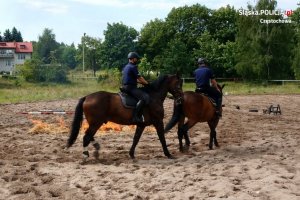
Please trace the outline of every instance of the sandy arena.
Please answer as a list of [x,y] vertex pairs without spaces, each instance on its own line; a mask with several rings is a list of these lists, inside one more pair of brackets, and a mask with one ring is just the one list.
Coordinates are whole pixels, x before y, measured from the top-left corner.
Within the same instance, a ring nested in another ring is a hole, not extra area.
[[[222,119],[217,128],[217,136],[220,147],[213,150],[208,150],[209,129],[206,123],[199,123],[190,130],[191,146],[188,153],[179,153],[175,127],[166,136],[169,151],[177,158],[172,160],[166,158],[163,154],[161,145],[156,134],[151,128],[144,132],[136,149],[136,160],[131,160],[128,154],[133,139],[133,130],[129,128],[118,132],[113,131],[101,132],[97,134],[96,139],[101,145],[100,156],[98,160],[91,156],[85,165],[80,164],[82,157],[82,134],[77,140],[75,144],[67,151],[62,150],[68,138],[68,128],[73,115],[30,115],[18,114],[19,112],[52,109],[74,110],[78,100],[71,100],[18,104],[0,105],[0,199],[44,200],[49,199],[68,199],[72,200],[93,199],[220,199],[300,200],[300,95],[273,95],[235,96],[227,95],[224,100],[225,105]],[[263,114],[263,110],[272,105],[280,104],[283,115]],[[172,101],[168,98],[165,102],[165,122],[169,119],[172,113]],[[248,112],[253,108],[257,108],[259,112]],[[91,155],[94,148],[89,147]],[[238,104],[240,109],[235,108]]]

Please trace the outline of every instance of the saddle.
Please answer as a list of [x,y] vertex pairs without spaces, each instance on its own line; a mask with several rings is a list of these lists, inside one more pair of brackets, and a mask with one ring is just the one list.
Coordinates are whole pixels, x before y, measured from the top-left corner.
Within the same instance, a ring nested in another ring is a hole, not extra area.
[[126,92],[124,89],[120,88],[120,92],[117,94],[120,96],[121,100],[122,103],[125,108],[131,108],[131,109],[135,108],[138,101],[139,100],[135,98],[127,93]]
[[200,88],[197,88],[195,91],[195,92],[207,97],[210,102],[211,102],[214,107],[216,107],[217,106],[216,101],[213,97],[212,97],[207,94],[208,93],[202,92]]

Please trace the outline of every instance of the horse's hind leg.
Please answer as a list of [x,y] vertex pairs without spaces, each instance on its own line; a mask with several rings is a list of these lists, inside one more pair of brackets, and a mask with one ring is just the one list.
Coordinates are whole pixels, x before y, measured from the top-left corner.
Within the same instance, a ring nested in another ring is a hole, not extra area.
[[186,144],[186,148],[188,149],[190,145],[190,140],[188,134],[188,130],[196,124],[196,122],[191,120],[188,120],[184,125],[179,128],[178,129],[178,133],[179,145],[180,151],[181,151],[185,150],[183,149],[182,140],[183,136],[184,136]]
[[144,131],[145,127],[146,126],[139,126],[141,125],[137,126],[133,140],[133,141],[129,154],[132,159],[134,159],[135,158],[134,153],[135,153],[135,149],[138,143],[143,131]]
[[182,116],[184,117],[181,117],[178,123],[178,129],[177,133],[179,142],[179,149],[182,153],[183,152],[183,148],[182,139],[184,135],[185,139],[185,141],[187,137],[188,139],[187,130],[184,130],[187,128],[184,128],[184,118],[186,117]]
[[94,136],[97,131],[99,128],[101,124],[96,124],[98,125],[90,125],[86,131],[85,132],[85,136],[83,138],[83,157],[84,161],[89,157],[89,153],[87,148],[90,143],[91,142],[92,142],[94,147],[96,151],[95,150],[94,156],[97,158],[99,155],[98,150],[99,152],[100,147],[99,143],[95,141]]
[[184,124],[184,125],[178,128],[178,132],[177,132],[179,143],[179,148],[180,152],[183,152],[184,150],[182,140],[184,135],[186,141],[186,137],[187,138],[189,142],[188,134],[187,136],[188,127],[187,129],[187,124]]
[[218,119],[217,121],[208,122],[208,124],[210,128],[210,134],[209,149],[212,150],[213,148],[213,143],[214,143],[216,147],[220,147],[219,146],[217,139],[217,134],[216,130],[215,130],[218,123]]

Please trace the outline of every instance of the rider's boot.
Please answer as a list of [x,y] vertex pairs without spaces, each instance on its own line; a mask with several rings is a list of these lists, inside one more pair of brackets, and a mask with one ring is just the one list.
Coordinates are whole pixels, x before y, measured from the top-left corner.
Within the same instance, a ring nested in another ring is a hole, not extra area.
[[144,122],[144,116],[142,114],[144,103],[144,101],[143,100],[139,100],[137,104],[136,103],[136,108],[134,109],[133,118],[133,122],[136,123],[140,123]]

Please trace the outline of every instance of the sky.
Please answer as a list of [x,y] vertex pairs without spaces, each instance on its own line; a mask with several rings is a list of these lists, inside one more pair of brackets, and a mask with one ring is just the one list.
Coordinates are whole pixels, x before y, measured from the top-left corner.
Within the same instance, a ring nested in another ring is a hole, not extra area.
[[[1,36],[6,29],[11,29],[15,26],[21,33],[24,41],[38,41],[38,37],[42,35],[44,28],[50,28],[55,35],[57,42],[63,42],[66,44],[79,44],[84,33],[89,36],[104,39],[103,31],[107,29],[107,23],[117,23],[121,22],[127,26],[135,28],[138,32],[148,22],[156,18],[161,19],[165,19],[172,8],[176,8],[187,5],[189,6],[198,3],[212,9],[216,9],[228,5],[234,6],[234,9],[247,8],[247,3],[255,4],[256,0],[164,0],[0,0],[0,7],[1,13],[0,28]],[[278,0],[278,8],[285,10],[295,10],[300,0]]]

